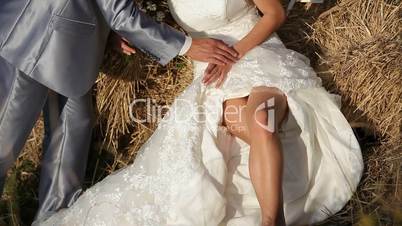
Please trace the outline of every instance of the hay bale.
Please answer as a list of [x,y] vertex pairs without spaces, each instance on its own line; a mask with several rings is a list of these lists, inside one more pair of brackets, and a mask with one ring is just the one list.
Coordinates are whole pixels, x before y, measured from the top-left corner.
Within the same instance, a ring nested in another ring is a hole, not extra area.
[[313,32],[308,36],[318,47],[320,74],[328,88],[342,95],[344,105],[343,110],[352,125],[363,126],[377,135],[378,141],[374,144],[361,143],[363,150],[365,166],[364,177],[354,198],[345,209],[327,221],[346,224],[357,222],[362,225],[378,225],[401,224],[401,183],[399,177],[401,170],[402,148],[402,85],[401,64],[402,60],[401,21],[401,1],[371,0],[340,0],[335,6],[320,15],[316,21],[311,25]]
[[365,116],[373,129],[385,139],[391,142],[399,142],[401,138],[402,118],[402,79],[401,68],[402,56],[401,25],[402,21],[401,12],[401,5],[400,1],[342,0],[334,7],[320,15],[319,20],[312,26],[314,30],[311,38],[321,49],[321,63],[328,65],[328,71],[332,76],[334,84],[347,103],[363,114],[358,117]]

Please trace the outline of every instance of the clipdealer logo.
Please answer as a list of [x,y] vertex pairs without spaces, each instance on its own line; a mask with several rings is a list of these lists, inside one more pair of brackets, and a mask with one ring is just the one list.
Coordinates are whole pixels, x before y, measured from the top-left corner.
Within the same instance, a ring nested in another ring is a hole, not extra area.
[[[205,122],[206,118],[205,114],[212,114],[221,115],[219,107],[215,108],[216,112],[211,112],[211,108],[206,109],[203,105],[196,106],[187,100],[181,99],[176,99],[174,105],[178,106],[182,109],[188,110],[188,114],[182,114],[178,118],[177,109],[167,105],[159,105],[155,99],[147,98],[145,99],[135,99],[129,106],[129,116],[132,121],[139,124],[150,123],[159,123],[166,114],[171,114],[174,116],[177,123],[189,122],[191,120],[195,120],[200,123]],[[258,106],[255,111],[253,116],[255,119],[257,124],[266,130],[272,133],[275,132],[275,98],[273,97]],[[231,117],[231,120],[238,122],[246,126],[246,123],[241,121],[245,119],[242,115],[246,106],[238,106],[230,105],[226,107],[227,111],[225,112],[224,117],[227,115],[235,116],[236,118]],[[261,122],[255,118],[260,111],[266,111],[268,115],[268,118],[266,123]],[[145,115],[138,117],[134,114],[136,107],[145,107],[146,110]],[[247,128],[242,128],[238,128],[242,130]]]

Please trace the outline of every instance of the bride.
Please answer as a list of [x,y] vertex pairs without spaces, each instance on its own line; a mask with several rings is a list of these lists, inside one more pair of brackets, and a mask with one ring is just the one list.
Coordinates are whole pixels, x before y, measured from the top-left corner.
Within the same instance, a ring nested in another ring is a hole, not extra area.
[[[339,211],[351,197],[360,180],[363,166],[360,148],[348,123],[340,111],[337,96],[328,93],[304,56],[286,48],[274,32],[284,22],[285,14],[279,0],[173,0],[169,0],[170,10],[177,21],[192,37],[210,37],[223,40],[232,45],[242,57],[235,65],[217,66],[194,61],[194,81],[178,98],[153,135],[141,149],[133,164],[109,176],[88,190],[69,208],[60,211],[38,225],[59,225],[72,226],[76,225],[193,226],[224,226],[297,225],[311,224],[325,219]],[[259,16],[257,9],[264,15]]]

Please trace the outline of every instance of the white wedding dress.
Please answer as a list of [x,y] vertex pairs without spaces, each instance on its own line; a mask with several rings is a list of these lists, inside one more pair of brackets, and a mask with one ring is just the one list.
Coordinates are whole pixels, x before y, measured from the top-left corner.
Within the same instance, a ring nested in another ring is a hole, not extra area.
[[[283,184],[285,217],[288,225],[309,224],[323,220],[340,210],[350,199],[361,178],[363,166],[359,145],[348,123],[340,111],[338,97],[327,92],[304,56],[285,47],[275,33],[265,42],[251,51],[233,67],[222,88],[205,87],[201,82],[206,63],[194,62],[194,81],[178,98],[153,135],[141,149],[133,164],[109,176],[86,191],[70,208],[62,210],[37,225],[52,226],[56,225],[71,226],[129,226],[260,226],[260,210],[248,171],[249,145],[233,137],[220,127],[223,100],[247,96],[253,87],[262,85],[279,88],[287,95],[290,113],[280,131],[284,154],[284,179]],[[194,37],[213,37],[232,44],[246,35],[259,19],[258,13],[243,0],[169,0],[171,11],[178,23]]]

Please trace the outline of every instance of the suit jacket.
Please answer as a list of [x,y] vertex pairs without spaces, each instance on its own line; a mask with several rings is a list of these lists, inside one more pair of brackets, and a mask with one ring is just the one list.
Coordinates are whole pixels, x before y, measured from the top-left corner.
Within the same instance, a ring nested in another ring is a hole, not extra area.
[[75,97],[84,95],[95,82],[103,55],[110,28],[125,38],[141,50],[151,55],[162,64],[165,64],[178,54],[185,41],[185,35],[166,25],[158,24],[138,9],[132,0],[0,0],[0,56],[7,60],[22,72],[53,90],[68,97]]

